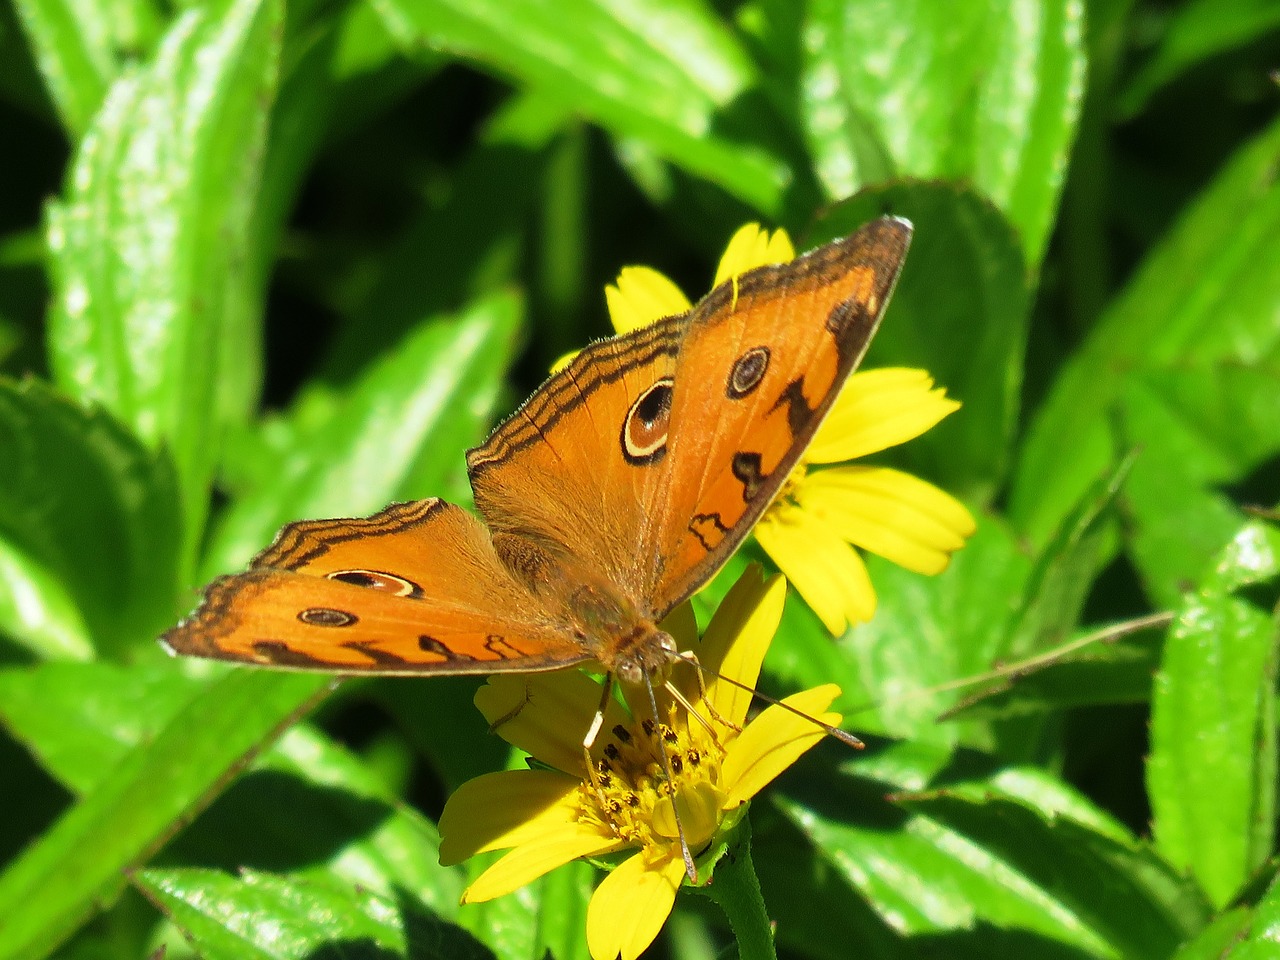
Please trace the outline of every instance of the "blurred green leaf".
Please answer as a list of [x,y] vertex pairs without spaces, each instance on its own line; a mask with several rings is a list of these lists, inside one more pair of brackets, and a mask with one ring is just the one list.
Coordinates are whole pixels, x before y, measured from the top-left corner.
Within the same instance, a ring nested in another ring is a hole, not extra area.
[[1027,264],[1037,270],[1053,223],[1084,90],[1083,4],[1078,0],[1020,0],[1014,3],[937,4],[928,0],[889,4],[860,0],[819,0],[811,5],[803,36],[807,59],[802,82],[804,130],[828,198],[842,198],[866,186],[905,176],[968,181],[993,201],[1019,231]]
[[1130,117],[1142,110],[1154,93],[1194,65],[1230,49],[1265,39],[1280,27],[1280,6],[1270,0],[1191,0],[1168,11],[1169,19],[1156,50],[1116,98],[1116,110],[1121,116]]
[[370,367],[343,398],[321,391],[320,396],[302,398],[289,418],[268,425],[270,449],[251,444],[237,457],[248,472],[241,473],[236,504],[220,518],[203,567],[207,578],[241,566],[286,522],[307,517],[344,516],[373,512],[392,500],[422,497],[456,488],[465,473],[464,450],[480,439],[492,416],[502,377],[510,360],[520,313],[519,299],[500,293],[478,303],[457,318],[431,320],[420,325],[407,340]]
[[[1265,428],[1276,393],[1267,383],[1278,378],[1274,304],[1280,300],[1280,272],[1272,269],[1273,252],[1280,239],[1280,190],[1273,173],[1280,160],[1280,123],[1240,151],[1144,263],[1079,352],[1068,362],[1034,421],[1016,473],[1009,511],[1016,525],[1035,542],[1044,542],[1085,490],[1136,445],[1141,448],[1123,503],[1138,510],[1133,537],[1150,545],[1135,555],[1148,588],[1168,602],[1203,572],[1210,552],[1228,540],[1244,518],[1211,489],[1239,480],[1280,449],[1280,433]],[[1169,540],[1153,524],[1189,530],[1196,547],[1165,555]],[[1161,502],[1144,510],[1144,496],[1155,493]],[[1258,430],[1246,439],[1240,424]]]
[[[0,913],[7,921],[0,929],[0,959],[21,960],[44,955],[75,931],[93,911],[113,902],[124,881],[124,871],[144,860],[243,764],[246,756],[258,749],[327,689],[332,680],[326,676],[236,671],[200,689],[152,740],[133,749],[82,799],[0,873]],[[41,897],[32,899],[32,890],[41,890]]]
[[29,650],[41,659],[86,661],[94,656],[93,640],[75,601],[60,578],[4,540],[0,538],[0,636]]
[[515,78],[607,128],[615,137],[634,137],[653,146],[672,161],[768,214],[778,215],[788,175],[784,166],[759,146],[730,139],[717,131],[717,117],[756,81],[753,66],[731,32],[694,0],[660,0],[640,8],[613,0],[516,0],[502,4],[478,4],[447,0],[407,3],[402,0],[376,0],[375,6],[405,50],[440,49],[477,60]]
[[[529,184],[542,178],[550,145],[572,118],[566,110],[544,96],[526,95],[507,101],[488,122],[478,144],[457,164],[449,197],[437,205],[426,205],[406,226],[376,266],[368,289],[351,308],[349,317],[329,351],[325,375],[341,383],[391,343],[396,343],[425,318],[459,310],[509,283],[527,243],[523,234],[539,195]],[[538,345],[544,353],[551,331],[539,331]]]
[[175,672],[171,662],[158,660],[125,668],[110,663],[46,664],[27,669],[0,670],[0,718],[14,737],[25,745],[51,775],[80,796],[89,793],[137,747],[152,740],[199,690],[199,682]]
[[1265,960],[1275,954],[1276,930],[1280,922],[1280,879],[1273,879],[1265,894],[1255,909],[1248,929],[1231,952],[1220,956],[1228,956],[1233,960]]
[[287,878],[248,870],[235,877],[217,871],[194,869],[149,869],[139,872],[137,883],[185,934],[207,960],[302,960],[323,956],[339,956],[356,960],[388,960],[393,957],[433,960],[482,960],[493,955],[462,931],[435,918],[403,897],[384,897],[337,878]]
[[1018,416],[1031,293],[1017,238],[1010,224],[990,203],[971,191],[945,184],[908,183],[867,190],[822,216],[815,240],[824,240],[845,234],[887,211],[910,219],[915,227],[911,249],[883,325],[871,347],[866,367],[909,366],[926,368],[949,394],[965,404],[962,409],[901,449],[908,465],[955,492],[977,500],[988,499],[1002,482],[1009,463]]
[[114,5],[123,16],[118,22],[105,3],[82,0],[15,0],[15,8],[50,96],[71,139],[76,139],[84,132],[120,68],[115,41],[116,23],[128,21],[128,14],[136,12],[141,4],[122,3]]
[[1274,596],[1263,610],[1240,591],[1280,579],[1280,530],[1252,522],[1237,535],[1198,590],[1186,598],[1170,631],[1153,691],[1150,757],[1147,768],[1147,783],[1154,815],[1153,833],[1169,860],[1191,871],[1217,906],[1225,905],[1269,855],[1275,838],[1276,740],[1275,688],[1280,627],[1273,612]]
[[1171,960],[1225,960],[1239,956],[1233,948],[1239,944],[1251,925],[1252,911],[1245,908],[1235,908],[1221,914],[1185,943],[1172,955]]
[[259,304],[247,270],[248,230],[261,169],[266,122],[275,88],[283,11],[279,0],[237,0],[218,21],[207,11],[193,8],[176,19],[148,67],[119,79],[80,145],[62,201],[50,207],[48,228],[56,299],[49,318],[51,362],[60,385],[82,399],[100,402],[133,428],[148,445],[170,449],[180,476],[188,546],[198,537],[207,508],[208,487],[224,430],[245,420],[256,401],[261,379]]
[[[14,635],[61,637],[75,649],[80,648],[80,619],[101,651],[119,656],[129,646],[152,639],[173,616],[181,535],[179,496],[172,467],[164,454],[147,451],[105,411],[79,407],[33,380],[17,385],[0,381],[0,530],[10,562],[20,565],[16,576],[0,582],[19,619],[6,621],[4,629]],[[25,593],[32,584],[47,583],[56,577],[61,589]],[[78,617],[65,607],[67,598],[75,602]]]

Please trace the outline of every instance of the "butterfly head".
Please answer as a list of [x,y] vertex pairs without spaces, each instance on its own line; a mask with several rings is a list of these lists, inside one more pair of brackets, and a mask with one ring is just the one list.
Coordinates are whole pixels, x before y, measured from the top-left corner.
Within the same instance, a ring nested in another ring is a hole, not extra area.
[[647,678],[651,681],[656,680],[660,683],[664,680],[672,663],[679,658],[676,642],[672,636],[650,623],[644,623],[636,627],[630,637],[623,638],[615,650],[612,664],[607,665],[625,685],[641,686]]

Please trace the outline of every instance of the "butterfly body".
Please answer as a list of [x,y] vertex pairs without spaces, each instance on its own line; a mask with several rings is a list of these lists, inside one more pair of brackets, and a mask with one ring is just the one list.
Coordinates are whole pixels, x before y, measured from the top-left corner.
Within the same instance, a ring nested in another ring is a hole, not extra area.
[[164,635],[163,642],[174,652],[288,668],[399,674],[529,672],[591,662],[633,683],[671,663],[675,645],[656,624],[711,577],[732,554],[784,483],[874,333],[906,255],[911,225],[887,216],[787,264],[756,269],[718,287],[689,312],[586,348],[467,456],[479,518],[436,498],[394,505],[366,519],[307,521],[288,525],[244,573],[215,580],[194,613]]

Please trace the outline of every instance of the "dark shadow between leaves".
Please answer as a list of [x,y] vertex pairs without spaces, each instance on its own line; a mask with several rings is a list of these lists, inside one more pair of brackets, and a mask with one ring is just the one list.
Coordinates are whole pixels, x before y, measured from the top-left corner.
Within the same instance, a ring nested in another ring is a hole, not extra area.
[[920,935],[910,938],[921,957],[942,960],[991,960],[1034,957],[1038,960],[1088,960],[1097,954],[1027,931],[1004,929],[985,923],[977,923],[973,929]]
[[442,920],[423,908],[411,893],[397,887],[396,894],[397,905],[404,922],[404,932],[406,943],[406,957],[410,960],[495,960],[495,954],[469,932],[454,924]]
[[170,843],[156,862],[216,868],[234,872],[243,867],[284,874],[328,862],[347,845],[373,832],[393,811],[389,805],[334,788],[314,785],[294,775],[261,769],[243,776],[191,825]]

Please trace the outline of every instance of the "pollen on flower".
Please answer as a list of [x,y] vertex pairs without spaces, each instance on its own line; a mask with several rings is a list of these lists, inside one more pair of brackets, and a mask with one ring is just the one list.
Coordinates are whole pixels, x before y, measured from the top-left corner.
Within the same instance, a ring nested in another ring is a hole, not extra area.
[[787,504],[798,507],[797,492],[802,487],[808,471],[806,464],[802,462],[795,465],[784,482],[770,509],[774,510],[778,504]]
[[[691,725],[681,730],[674,705],[667,722],[659,724],[648,718],[629,726],[615,725],[591,776],[578,786],[578,822],[601,826],[626,843],[653,854],[667,852],[678,842],[680,825],[695,856],[716,832],[724,793],[720,785],[722,748],[704,727]],[[679,805],[680,823],[679,827],[672,806],[672,796]],[[667,778],[663,761],[665,751],[672,778]]]

